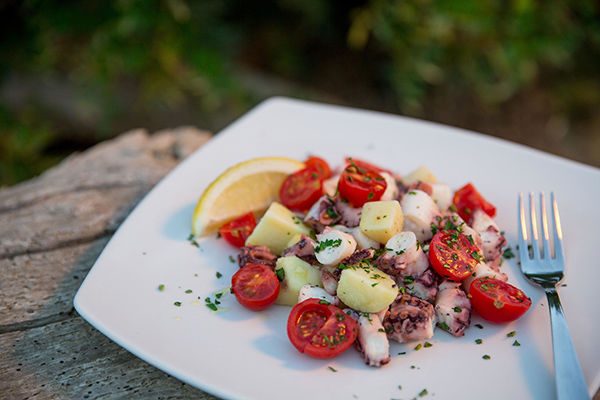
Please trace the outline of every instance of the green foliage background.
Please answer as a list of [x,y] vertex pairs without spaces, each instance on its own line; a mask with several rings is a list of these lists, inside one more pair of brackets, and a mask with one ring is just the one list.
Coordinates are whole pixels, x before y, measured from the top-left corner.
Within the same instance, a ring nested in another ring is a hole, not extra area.
[[[243,82],[242,68],[249,68],[288,80],[298,85],[339,92],[341,97],[360,98],[364,90],[379,98],[385,109],[420,116],[432,94],[442,89],[470,93],[488,107],[496,107],[534,84],[551,94],[554,104],[570,118],[588,118],[600,104],[600,3],[576,0],[478,0],[391,0],[331,2],[326,0],[226,1],[147,0],[87,1],[27,0],[0,3],[0,82],[58,80],[78,90],[74,100],[64,99],[60,91],[54,101],[14,101],[14,94],[5,91],[0,99],[0,184],[12,184],[42,171],[73,149],[115,135],[128,124],[161,124],[151,118],[155,113],[181,113],[182,108],[194,110],[198,115],[182,122],[201,122],[211,129],[219,125],[211,116],[221,113],[238,116],[262,98]],[[69,142],[79,127],[66,122],[51,105],[70,104],[78,120],[87,121],[86,138]],[[333,70],[341,76],[341,83],[324,82]],[[357,93],[347,91],[357,81]]]

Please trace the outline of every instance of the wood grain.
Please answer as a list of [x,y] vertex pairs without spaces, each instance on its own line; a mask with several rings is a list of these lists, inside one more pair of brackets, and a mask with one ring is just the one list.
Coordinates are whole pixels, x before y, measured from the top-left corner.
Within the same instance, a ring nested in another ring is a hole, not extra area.
[[148,190],[179,162],[209,139],[211,134],[192,128],[186,127],[149,134],[142,130],[129,132],[111,141],[100,144],[83,153],[74,155],[38,177],[13,187],[0,189],[0,398],[5,399],[121,399],[151,398],[162,399],[214,399],[210,395],[184,384],[140,360],[110,341],[80,318],[73,310],[72,300],[83,279],[114,231]]

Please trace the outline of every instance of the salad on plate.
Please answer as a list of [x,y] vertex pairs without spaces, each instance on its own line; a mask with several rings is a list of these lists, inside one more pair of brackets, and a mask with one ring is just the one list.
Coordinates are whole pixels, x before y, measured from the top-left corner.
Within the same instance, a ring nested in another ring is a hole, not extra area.
[[[233,275],[231,291],[241,305],[253,311],[260,311],[275,304],[291,307],[287,323],[287,333],[291,345],[306,355],[319,358],[331,358],[355,346],[368,366],[381,367],[390,361],[389,340],[405,343],[429,339],[437,331],[459,337],[470,327],[472,312],[493,323],[506,323],[516,320],[530,308],[532,302],[521,290],[507,282],[507,275],[500,270],[506,240],[494,220],[496,209],[469,183],[455,191],[448,185],[440,182],[428,168],[423,166],[404,176],[366,161],[347,157],[341,167],[332,169],[323,158],[312,156],[303,162],[287,162],[292,166],[276,179],[270,176],[273,191],[264,213],[257,221],[255,209],[237,216],[230,210],[225,223],[219,223],[219,235],[231,245],[239,248],[238,261],[240,269]],[[254,185],[246,185],[245,192],[230,192],[227,198],[238,197],[237,201],[258,204],[256,196],[268,192]],[[195,214],[194,231],[200,235],[207,223],[199,227],[201,200]],[[241,173],[234,167],[223,174]]]

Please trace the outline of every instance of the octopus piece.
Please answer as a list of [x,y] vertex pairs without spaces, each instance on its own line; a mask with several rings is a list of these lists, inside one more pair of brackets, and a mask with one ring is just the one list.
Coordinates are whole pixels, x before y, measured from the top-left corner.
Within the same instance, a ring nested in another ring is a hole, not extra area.
[[[335,274],[331,272],[328,268],[323,267],[320,271],[320,276],[321,282],[325,291],[331,295],[336,295],[337,291],[338,283],[340,275],[339,273]],[[336,268],[334,271],[335,272],[341,271]]]
[[424,242],[433,238],[433,232],[431,228],[437,221],[436,217],[440,217],[440,212],[433,200],[425,191],[416,190],[409,190],[403,198],[400,203],[404,216],[404,231],[412,231],[420,242]]
[[265,264],[273,269],[275,268],[277,256],[271,253],[269,249],[265,246],[246,246],[241,248],[241,252],[238,256],[238,263],[241,268],[250,263]]
[[395,179],[392,175],[384,171],[379,173],[384,179],[386,183],[386,188],[380,199],[382,201],[394,200],[398,197],[399,193],[399,189]]
[[323,231],[324,227],[332,225],[341,220],[341,216],[336,208],[335,203],[328,195],[324,195],[312,205],[304,219],[304,223],[318,232]]
[[429,185],[431,185],[432,191],[431,195],[430,195],[440,210],[443,211],[447,210],[452,204],[453,198],[453,194],[451,189],[449,185],[440,183],[433,183]]
[[370,249],[368,248],[379,249],[380,247],[380,243],[368,237],[361,231],[359,226],[351,228],[347,227],[343,225],[335,225],[331,228],[337,229],[350,234],[354,237],[357,243],[357,247],[360,249]]
[[398,277],[408,276],[417,277],[421,275],[429,266],[428,257],[417,244],[416,235],[412,232],[400,232],[388,240],[385,247],[386,251],[377,259],[375,263],[379,269],[393,276]]
[[344,312],[358,322],[358,339],[355,343],[356,347],[366,364],[373,367],[380,367],[390,362],[389,347],[389,342],[380,318],[377,314],[361,313],[348,309]]
[[401,294],[394,301],[390,307],[390,310],[383,322],[384,330],[387,332],[388,338],[395,340],[400,343],[431,338],[433,334],[435,322],[435,314],[433,306],[426,301],[414,296],[407,294]]
[[340,216],[339,223],[347,227],[353,228],[358,226],[360,222],[362,207],[356,208],[351,206],[344,200],[339,197],[335,198],[335,206]]
[[420,275],[416,279],[410,276],[405,276],[403,279],[404,286],[407,293],[429,302],[433,303],[438,293],[438,277],[430,267],[425,272]]
[[327,227],[326,226],[322,233],[317,235],[317,242],[315,246],[315,252],[318,262],[327,266],[336,266],[344,259],[352,255],[356,247],[356,242],[353,236],[338,230]]
[[335,196],[337,189],[338,184],[341,174],[335,174],[330,178],[323,181],[323,187],[324,193],[325,193],[331,197]]
[[435,300],[435,311],[438,324],[437,326],[453,335],[457,337],[464,335],[464,331],[470,326],[471,314],[471,304],[466,294],[460,287],[460,283],[446,280],[440,284],[440,289]]
[[349,265],[355,265],[360,263],[361,261],[373,258],[375,251],[372,249],[362,249],[354,251],[349,257],[347,257],[341,261],[342,264]]
[[313,239],[306,235],[302,234],[299,241],[293,245],[283,250],[283,256],[296,256],[302,259],[312,265],[318,264],[315,254],[314,249],[316,247],[316,243]]
[[502,254],[502,249],[506,244],[507,242],[505,238],[500,232],[494,220],[482,210],[479,209],[475,211],[474,210],[471,227],[481,236],[481,249],[487,264],[494,269],[498,269]]
[[337,296],[333,296],[326,291],[324,289],[314,285],[305,285],[300,288],[298,298],[298,303],[300,303],[307,299],[314,298],[326,301],[333,305],[338,306],[340,302]]

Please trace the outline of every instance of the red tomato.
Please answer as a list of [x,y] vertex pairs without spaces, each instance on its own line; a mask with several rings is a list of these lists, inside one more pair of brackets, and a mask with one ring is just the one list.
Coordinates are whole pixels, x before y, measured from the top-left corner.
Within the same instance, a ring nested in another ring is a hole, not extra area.
[[281,201],[287,208],[297,211],[306,211],[323,195],[323,179],[317,170],[311,167],[307,167],[287,177],[281,187],[279,194]]
[[338,190],[342,198],[347,200],[353,207],[362,207],[366,202],[379,200],[385,191],[387,185],[385,179],[374,169],[365,165],[361,166],[350,159],[351,164],[345,168],[338,183]]
[[394,175],[393,174],[390,170],[383,168],[380,167],[368,162],[358,159],[351,157],[346,157],[345,161],[349,164],[347,165],[352,165],[352,163],[361,168],[366,169],[373,170],[379,173],[383,172],[387,172],[391,175]]
[[315,299],[308,299],[293,307],[290,313],[287,324],[287,331],[289,339],[296,349],[301,352],[317,358],[331,358],[347,350],[357,338],[357,323],[340,309],[323,300]]
[[496,207],[487,201],[475,188],[471,183],[469,183],[457,191],[456,192],[453,199],[453,203],[456,207],[460,216],[468,223],[470,222],[473,211],[477,209],[481,209],[492,218],[496,215]]
[[232,278],[232,289],[239,303],[245,307],[254,310],[262,310],[274,303],[278,295],[280,288],[279,281],[271,268],[263,264],[249,263],[236,272]]
[[224,239],[233,246],[239,247],[243,247],[247,238],[253,231],[257,224],[256,220],[252,212],[250,212],[238,218],[223,225],[219,230],[219,232]]
[[478,314],[483,318],[491,322],[500,323],[504,323],[514,321],[523,315],[531,306],[531,300],[519,289],[514,286],[500,280],[486,277],[482,277],[473,281],[470,287],[471,303]]
[[477,246],[474,244],[472,239],[457,231],[442,230],[436,233],[431,241],[429,249],[429,256],[431,264],[435,271],[440,275],[445,278],[456,281],[462,280],[470,276],[473,272],[474,267],[480,262],[481,255]]
[[327,179],[331,177],[331,170],[328,163],[323,159],[319,157],[315,156],[311,156],[304,162],[306,167],[310,167],[314,168],[319,171],[319,173],[323,179]]

